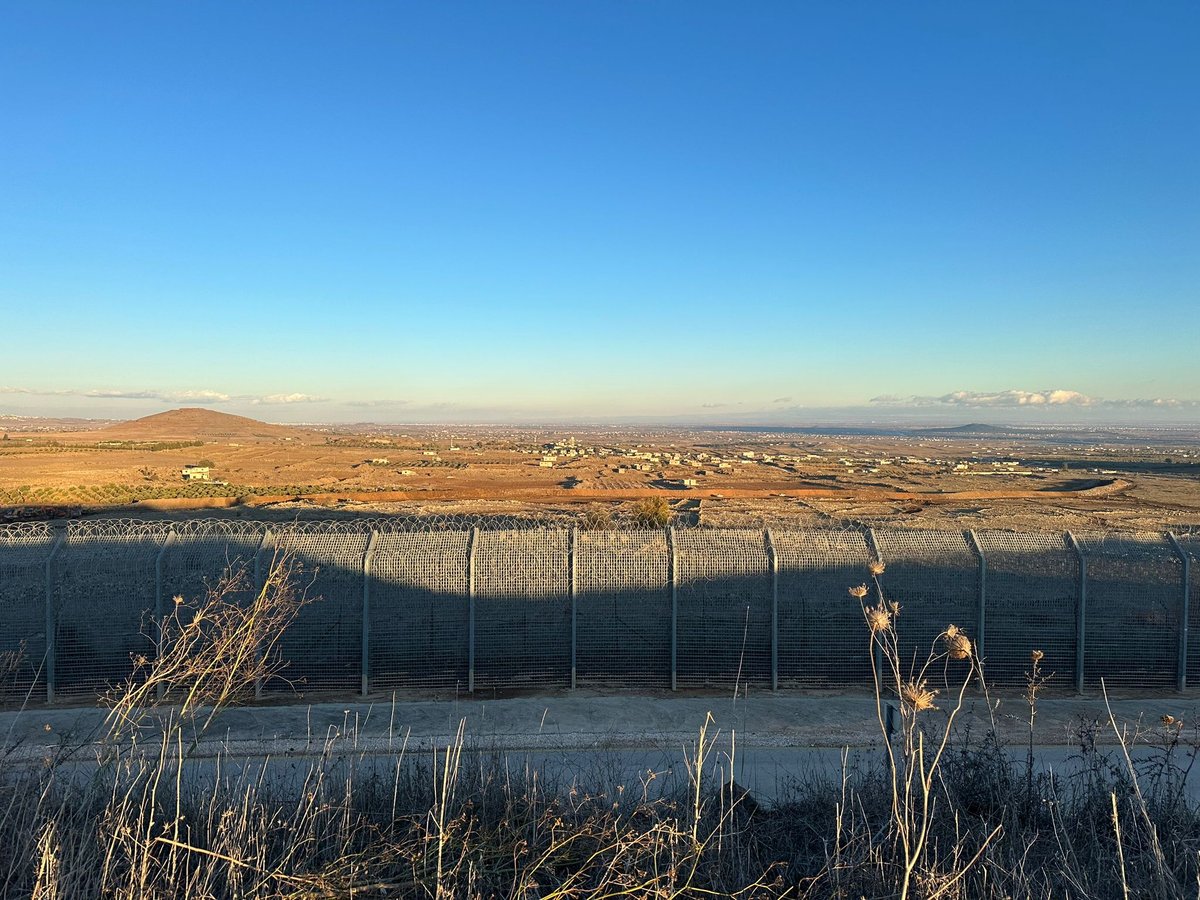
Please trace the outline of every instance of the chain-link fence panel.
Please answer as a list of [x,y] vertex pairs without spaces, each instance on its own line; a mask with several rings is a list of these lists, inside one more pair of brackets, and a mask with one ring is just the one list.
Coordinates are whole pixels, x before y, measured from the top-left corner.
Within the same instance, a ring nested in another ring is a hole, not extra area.
[[45,523],[0,525],[0,707],[21,702],[27,698],[35,702],[44,698],[46,651],[46,564],[54,544],[54,533]]
[[290,559],[296,567],[296,589],[302,591],[306,599],[291,625],[279,639],[278,649],[283,669],[264,686],[264,690],[283,693],[311,691],[357,691],[361,688],[363,585],[363,561],[370,536],[358,530],[346,529],[328,530],[292,525],[272,534],[272,539],[259,554],[258,565],[261,574],[280,560]]
[[478,532],[474,552],[475,622],[475,685],[477,690],[569,685],[571,636],[568,574],[569,530]]
[[1187,678],[1187,686],[1191,688],[1200,687],[1200,533],[1193,532],[1178,535],[1179,546],[1189,559],[1188,610],[1188,638],[1186,668]]
[[417,687],[466,691],[468,675],[468,629],[469,609],[467,561],[470,535],[462,532],[378,534],[373,548],[369,584],[369,657],[370,689],[392,691]]
[[1085,627],[1085,685],[1098,688],[1102,678],[1107,686],[1126,688],[1169,687],[1176,683],[1181,621],[1181,563],[1164,535],[1149,533],[1078,534],[1077,538],[1087,560],[1087,591]]
[[208,598],[220,595],[222,601],[246,605],[255,593],[254,562],[266,530],[251,523],[217,520],[193,520],[175,525],[162,555],[161,564],[163,615],[168,616],[176,615],[182,623],[189,622],[198,606]]
[[53,585],[56,695],[79,696],[103,694],[146,665],[155,653],[156,562],[169,533],[166,524],[103,520],[71,523],[64,543],[51,566]]
[[868,580],[867,565],[873,558],[864,534],[859,531],[784,531],[772,529],[771,536],[777,560],[779,584],[778,615],[778,661],[780,686],[828,688],[871,685],[870,638],[859,601],[848,594],[849,588]]
[[1070,689],[1075,683],[1076,628],[1079,594],[1079,567],[1077,555],[1062,534],[1032,534],[984,530],[977,535],[986,560],[986,598],[984,646],[984,674],[991,686],[1010,690],[1023,687],[1032,668],[1031,651],[1040,650],[1045,654],[1040,668],[1050,688]]
[[[478,690],[570,685],[573,648],[577,684],[669,685],[673,618],[677,683],[683,688],[771,682],[773,661],[782,686],[832,687],[869,684],[866,630],[848,587],[866,581],[871,542],[861,531],[785,531],[674,529],[674,560],[664,531],[576,531],[574,560],[567,528],[484,528],[475,532],[385,520],[276,524],[223,520],[148,522],[109,519],[71,522],[48,567],[54,535],[47,523],[0,527],[0,697],[22,696],[34,687],[39,699],[52,685],[62,697],[93,696],[130,675],[138,657],[153,658],[156,609],[171,614],[175,595],[185,596],[182,612],[219,581],[228,565],[254,559],[261,575],[275,554],[293,553],[301,565],[300,586],[314,599],[281,638],[282,676],[265,687],[286,694],[293,688],[351,693],[362,688],[364,640],[371,688],[465,690],[472,677]],[[983,634],[979,636],[979,562],[967,537],[957,533],[879,530],[873,538],[885,564],[884,592],[903,607],[896,623],[906,667],[925,658],[937,634],[952,622],[983,643],[987,676],[995,686],[1020,687],[1033,649],[1045,652],[1043,667],[1063,687],[1074,680],[1080,574],[1076,552],[1065,536],[983,532],[977,538],[987,564]],[[1165,535],[1081,535],[1088,566],[1085,620],[1086,684],[1162,690],[1178,680],[1183,592],[1181,560]],[[1187,668],[1192,685],[1200,682],[1200,534],[1180,534],[1180,548],[1192,559]],[[369,576],[362,569],[372,527],[378,524]],[[47,642],[45,598],[50,594],[54,641]],[[777,658],[772,658],[773,612],[777,630]],[[56,655],[53,673],[41,663]]]
[[581,684],[669,687],[670,683],[671,607],[668,548],[664,531],[633,532],[578,532],[576,545],[577,625],[577,681]]
[[708,531],[687,529],[673,532],[677,562],[677,679],[680,687],[727,686],[751,684],[771,686],[772,579],[763,531],[735,530]]
[[919,670],[932,652],[943,652],[936,639],[951,623],[957,626],[971,638],[975,638],[979,604],[979,561],[962,533],[950,532],[878,530],[874,532],[877,548],[887,569],[881,579],[886,598],[901,605],[895,620],[902,675]]

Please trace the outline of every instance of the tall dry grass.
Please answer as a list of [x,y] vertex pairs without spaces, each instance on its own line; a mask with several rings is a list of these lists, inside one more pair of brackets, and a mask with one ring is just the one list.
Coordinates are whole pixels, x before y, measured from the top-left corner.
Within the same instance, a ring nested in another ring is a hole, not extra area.
[[[1137,735],[1107,724],[1122,741],[1108,754],[1085,729],[1071,778],[1038,770],[1032,753],[955,726],[965,704],[987,697],[975,646],[959,628],[944,628],[923,659],[903,659],[895,625],[904,612],[886,599],[881,567],[854,594],[863,606],[867,651],[875,664],[881,751],[869,763],[844,757],[841,771],[813,771],[772,805],[761,805],[729,780],[716,757],[714,724],[702,722],[681,783],[667,786],[653,773],[623,784],[603,775],[557,782],[535,769],[512,770],[503,756],[473,749],[463,731],[434,754],[356,752],[353,724],[330,735],[313,757],[270,766],[197,756],[198,743],[220,708],[253,698],[255,682],[280,674],[273,644],[304,601],[294,567],[281,558],[259,590],[248,592],[235,574],[193,605],[180,603],[162,628],[156,660],[140,660],[131,679],[111,696],[107,729],[91,744],[64,749],[32,763],[18,752],[0,754],[0,896],[18,898],[208,898],[347,897],[495,898],[786,897],[839,898],[1180,898],[1197,896],[1200,814],[1184,783],[1198,746],[1183,723],[1170,718]],[[1031,657],[1029,715],[1035,717],[1042,659]],[[1139,764],[1127,749],[1150,739],[1156,750]],[[889,733],[887,706],[897,710],[895,733]]]

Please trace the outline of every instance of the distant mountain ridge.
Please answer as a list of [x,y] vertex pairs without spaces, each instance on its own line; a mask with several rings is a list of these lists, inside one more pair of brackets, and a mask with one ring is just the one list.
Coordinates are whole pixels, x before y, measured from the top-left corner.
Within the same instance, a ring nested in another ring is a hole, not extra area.
[[963,425],[932,428],[913,429],[913,432],[919,434],[1008,434],[1025,432],[1027,429],[1005,426],[999,426],[981,423],[969,423]]
[[196,407],[185,407],[115,424],[92,433],[102,439],[145,441],[227,439],[259,440],[298,439],[304,436],[304,430],[288,426],[266,423],[252,418]]

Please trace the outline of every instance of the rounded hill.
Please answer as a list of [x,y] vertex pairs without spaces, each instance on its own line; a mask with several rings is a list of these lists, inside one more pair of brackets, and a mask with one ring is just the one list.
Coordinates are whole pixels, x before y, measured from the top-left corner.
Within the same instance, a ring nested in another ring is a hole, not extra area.
[[301,439],[306,435],[303,430],[289,426],[266,423],[252,418],[225,413],[203,408],[192,407],[171,410],[137,419],[108,426],[92,434],[100,439],[138,441],[206,440],[220,439],[263,440]]

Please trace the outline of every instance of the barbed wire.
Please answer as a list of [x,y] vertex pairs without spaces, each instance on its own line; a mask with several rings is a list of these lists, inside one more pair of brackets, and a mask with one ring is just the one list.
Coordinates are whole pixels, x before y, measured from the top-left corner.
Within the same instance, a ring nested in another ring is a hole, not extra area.
[[139,520],[127,518],[117,519],[84,519],[68,521],[66,530],[68,542],[99,538],[126,541],[134,539],[152,539],[165,540],[171,529],[169,522],[158,520]]
[[[744,521],[722,524],[670,519],[661,525],[630,514],[613,513],[598,521],[585,513],[555,513],[533,516],[522,514],[421,514],[348,518],[299,518],[288,520],[208,517],[173,519],[138,519],[127,516],[0,523],[0,544],[48,540],[65,528],[69,538],[164,538],[172,532],[181,537],[227,536],[236,537],[258,536],[268,531],[276,535],[367,534],[390,534],[486,531],[567,531],[574,527],[582,533],[647,533],[661,531],[667,524],[678,532],[711,532],[731,535],[769,531],[824,536],[838,547],[843,535],[853,540],[869,531],[891,535],[913,548],[946,549],[948,541],[956,546],[964,531],[908,528],[872,527],[846,522],[799,526],[787,519],[763,517],[753,524]],[[1072,532],[1084,552],[1135,552],[1163,544],[1167,531],[1090,530]],[[978,534],[1034,538],[1061,537],[1065,531],[1029,532],[987,528]],[[1200,526],[1172,529],[1180,541],[1200,541]]]
[[47,542],[53,538],[53,532],[48,522],[18,522],[4,525],[0,525],[0,544],[12,545]]

